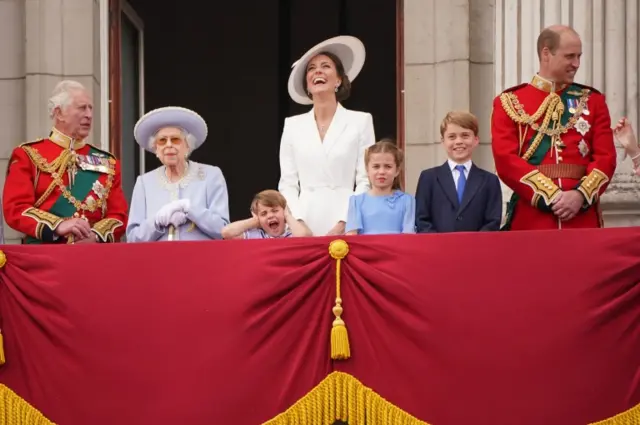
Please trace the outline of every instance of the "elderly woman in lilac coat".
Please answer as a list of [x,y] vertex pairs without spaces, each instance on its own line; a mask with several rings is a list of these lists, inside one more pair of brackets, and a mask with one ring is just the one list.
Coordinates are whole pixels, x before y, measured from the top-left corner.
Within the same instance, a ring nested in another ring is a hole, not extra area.
[[143,148],[155,154],[163,165],[137,178],[133,193],[126,232],[127,242],[141,242],[183,240],[191,241],[221,239],[222,228],[229,223],[228,193],[225,179],[219,167],[199,163],[189,160],[190,153],[204,142],[207,136],[207,126],[204,120],[196,113],[187,109],[178,107],[166,107],[151,111],[140,119],[134,129],[135,139]]

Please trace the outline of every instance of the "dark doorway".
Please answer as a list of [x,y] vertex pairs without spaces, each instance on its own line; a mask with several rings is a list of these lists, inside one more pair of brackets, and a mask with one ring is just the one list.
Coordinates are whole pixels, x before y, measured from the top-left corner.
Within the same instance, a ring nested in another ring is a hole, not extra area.
[[[210,4],[194,0],[127,0],[144,23],[144,71],[145,107],[146,111],[163,106],[182,106],[195,110],[204,117],[209,127],[208,140],[191,157],[196,161],[219,166],[225,175],[229,192],[231,219],[235,220],[248,217],[251,198],[260,190],[277,187],[279,176],[279,146],[284,117],[305,112],[310,108],[293,103],[288,96],[286,86],[291,64],[310,47],[323,40],[338,35],[352,35],[361,39],[367,48],[367,59],[362,72],[354,83],[352,95],[344,104],[345,108],[370,112],[374,119],[376,138],[396,137],[396,0],[371,1],[365,0],[331,0],[320,4],[303,0],[219,2]],[[156,158],[147,153],[145,169],[149,171],[160,165]]]

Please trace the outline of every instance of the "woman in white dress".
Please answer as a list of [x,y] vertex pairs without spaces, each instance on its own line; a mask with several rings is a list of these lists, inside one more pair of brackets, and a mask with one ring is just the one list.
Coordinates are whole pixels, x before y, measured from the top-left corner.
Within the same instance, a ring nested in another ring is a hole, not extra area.
[[219,167],[197,163],[188,159],[190,153],[204,142],[207,136],[207,125],[200,115],[188,109],[179,107],[166,107],[151,111],[140,119],[134,129],[135,140],[145,149],[155,154],[163,165],[156,169],[138,177],[134,188],[126,233],[127,242],[143,242],[173,240],[202,240],[221,239],[222,228],[229,223],[228,193],[225,179]]
[[369,183],[364,164],[364,151],[375,142],[372,114],[345,109],[340,103],[348,98],[351,90],[351,83],[357,76],[364,65],[365,49],[359,39],[349,36],[340,36],[322,42],[308,51],[293,65],[288,84],[289,95],[296,103],[313,106],[309,112],[300,115],[289,117],[285,120],[280,149],[280,163],[281,175],[278,189],[285,197],[294,217],[305,222],[315,236],[344,234],[350,196],[369,190]]

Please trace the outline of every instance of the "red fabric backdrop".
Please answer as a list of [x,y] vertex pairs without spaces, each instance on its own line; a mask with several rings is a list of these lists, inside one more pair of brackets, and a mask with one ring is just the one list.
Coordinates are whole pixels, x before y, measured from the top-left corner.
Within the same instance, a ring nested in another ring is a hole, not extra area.
[[342,298],[353,357],[331,363],[329,341],[335,292],[335,261],[328,256],[329,238],[275,240],[104,245],[100,246],[3,246],[8,262],[0,272],[0,310],[7,362],[0,370],[0,380],[60,425],[235,424],[257,425],[283,411],[335,369],[350,373],[400,408],[435,425],[586,424],[622,412],[640,401],[640,228],[585,231],[348,237],[350,252],[343,262]]

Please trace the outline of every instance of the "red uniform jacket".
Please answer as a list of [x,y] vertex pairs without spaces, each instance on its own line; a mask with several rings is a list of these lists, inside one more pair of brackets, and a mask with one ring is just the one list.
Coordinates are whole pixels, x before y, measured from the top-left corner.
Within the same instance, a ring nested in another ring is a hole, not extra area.
[[[514,230],[584,228],[602,227],[599,208],[599,197],[604,192],[612,178],[616,168],[616,155],[609,111],[603,95],[595,89],[574,83],[552,94],[552,84],[536,75],[531,84],[523,84],[505,91],[494,100],[491,123],[492,147],[497,173],[503,182],[515,192],[507,212],[507,228]],[[574,189],[581,191],[585,201],[582,210],[571,220],[562,222],[552,213],[551,204],[560,193]]]
[[121,187],[121,175],[119,162],[110,154],[82,141],[74,141],[54,128],[49,138],[26,143],[14,149],[10,159],[3,195],[3,208],[5,220],[10,227],[25,234],[24,243],[66,243],[68,239],[56,237],[54,231],[63,220],[74,217],[82,217],[86,219],[101,242],[118,242],[126,228],[128,206]]

